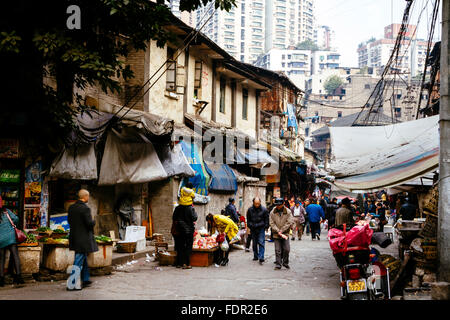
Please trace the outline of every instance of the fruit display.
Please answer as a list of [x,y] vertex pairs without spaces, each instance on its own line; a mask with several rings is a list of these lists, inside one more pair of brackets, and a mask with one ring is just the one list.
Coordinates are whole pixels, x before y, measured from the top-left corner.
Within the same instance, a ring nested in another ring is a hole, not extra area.
[[193,248],[194,249],[210,249],[214,248],[218,246],[218,244],[216,240],[216,236],[201,236],[200,233],[197,233],[194,239]]

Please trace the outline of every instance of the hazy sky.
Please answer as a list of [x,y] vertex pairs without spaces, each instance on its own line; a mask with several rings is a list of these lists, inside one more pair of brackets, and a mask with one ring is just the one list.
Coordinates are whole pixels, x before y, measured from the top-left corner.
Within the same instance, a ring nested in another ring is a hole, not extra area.
[[[315,13],[318,25],[327,25],[335,31],[335,45],[341,54],[341,66],[350,67],[358,67],[358,62],[357,50],[358,44],[371,38],[372,36],[378,39],[384,36],[384,27],[392,23],[401,23],[406,4],[406,0],[315,0]],[[423,12],[418,28],[418,38],[426,39],[431,18],[433,6],[436,0],[415,0],[412,9],[411,24],[417,24],[419,14],[422,8],[426,8]],[[440,40],[441,28],[441,15],[439,12],[438,21],[435,30],[435,40]]]

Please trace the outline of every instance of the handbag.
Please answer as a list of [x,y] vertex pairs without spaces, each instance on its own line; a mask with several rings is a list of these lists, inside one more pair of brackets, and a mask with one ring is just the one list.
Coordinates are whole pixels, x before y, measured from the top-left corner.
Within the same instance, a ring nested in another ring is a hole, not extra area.
[[23,242],[27,239],[27,237],[24,232],[18,229],[13,222],[9,215],[7,211],[5,211],[6,214],[9,220],[15,231],[16,241],[19,244]]

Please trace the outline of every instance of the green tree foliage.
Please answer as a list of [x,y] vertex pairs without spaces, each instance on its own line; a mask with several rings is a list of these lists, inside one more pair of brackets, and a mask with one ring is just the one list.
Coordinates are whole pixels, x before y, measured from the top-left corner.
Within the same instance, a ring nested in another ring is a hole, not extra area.
[[344,84],[344,83],[340,77],[336,75],[331,75],[333,76],[328,77],[325,82],[324,84],[324,88],[326,91],[328,95],[333,95],[338,88]]
[[[73,115],[84,107],[80,96],[74,95],[75,89],[83,90],[89,85],[97,85],[106,93],[110,92],[121,93],[119,78],[126,80],[134,77],[130,67],[123,62],[123,58],[137,50],[145,50],[149,40],[154,39],[160,48],[168,41],[181,41],[174,35],[162,26],[172,23],[173,16],[162,0],[155,2],[148,0],[45,0],[36,1],[16,0],[2,2],[0,10],[0,62],[3,76],[7,83],[3,88],[3,105],[7,107],[0,119],[0,133],[23,128],[34,131],[40,139],[53,138],[52,140],[67,136],[73,127]],[[214,1],[214,6],[228,11],[236,4],[234,0],[180,0],[180,10],[191,11]],[[81,12],[81,29],[69,29],[66,23],[71,14],[66,12],[69,5],[78,5]],[[44,79],[56,78],[57,90],[46,85]]]
[[306,40],[302,42],[301,42],[296,45],[296,49],[301,50],[308,50],[315,51],[319,50],[319,47],[311,40]]

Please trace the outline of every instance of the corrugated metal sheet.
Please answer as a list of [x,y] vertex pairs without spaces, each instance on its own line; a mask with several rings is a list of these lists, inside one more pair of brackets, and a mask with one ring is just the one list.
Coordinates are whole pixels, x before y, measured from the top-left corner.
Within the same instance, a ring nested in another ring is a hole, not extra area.
[[335,186],[349,190],[377,190],[398,185],[422,175],[435,169],[438,165],[439,147],[438,116],[413,121],[381,127],[351,127],[347,128],[341,127],[330,128],[332,149],[334,159],[330,165],[331,170],[336,177]]

